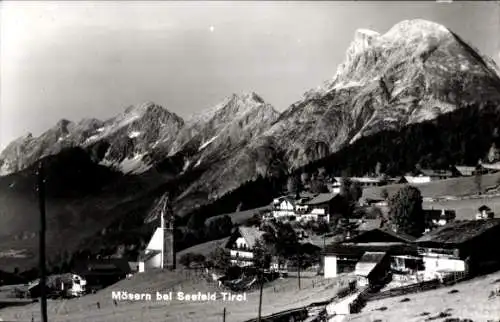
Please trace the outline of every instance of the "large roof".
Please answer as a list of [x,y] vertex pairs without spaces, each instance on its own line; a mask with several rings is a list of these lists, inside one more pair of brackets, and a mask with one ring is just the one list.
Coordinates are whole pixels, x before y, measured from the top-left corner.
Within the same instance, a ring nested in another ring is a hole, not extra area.
[[491,229],[500,227],[500,219],[489,219],[487,220],[481,220],[459,221],[452,222],[428,233],[416,240],[417,243],[430,242],[448,244],[460,244],[468,241],[482,234]]
[[363,276],[369,276],[369,275],[372,271],[382,260],[386,255],[386,253],[384,252],[367,252],[362,255],[362,256],[356,265],[354,274],[356,275]]
[[333,243],[325,247],[323,254],[328,255],[361,257],[365,252],[387,252],[391,255],[408,255],[417,254],[417,248],[415,245],[411,245],[404,243],[387,242],[385,243],[379,242],[381,243]]
[[245,241],[246,242],[248,247],[253,248],[256,244],[257,240],[261,239],[265,232],[258,229],[254,227],[249,227],[239,226],[238,231],[241,236]]
[[416,239],[415,237],[402,233],[397,233],[389,229],[385,228],[372,228],[374,229],[367,230],[362,232],[358,235],[354,237],[349,241],[354,242],[381,242],[379,241],[388,242],[392,242],[413,243]]
[[327,203],[339,195],[340,194],[334,193],[321,193],[317,195],[312,199],[305,203],[308,205],[317,205]]

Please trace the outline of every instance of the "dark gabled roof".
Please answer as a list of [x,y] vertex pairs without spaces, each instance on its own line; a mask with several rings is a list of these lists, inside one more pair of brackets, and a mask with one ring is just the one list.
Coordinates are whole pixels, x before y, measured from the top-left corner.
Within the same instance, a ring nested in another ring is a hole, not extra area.
[[489,206],[483,205],[477,209],[480,211],[491,211],[491,208],[487,207]]
[[305,203],[305,204],[310,205],[317,205],[324,204],[329,202],[338,196],[340,195],[336,193],[320,193],[312,199]]
[[426,169],[422,169],[418,171],[418,172],[425,176],[449,176],[451,177],[453,175],[451,171],[447,170],[440,170]]
[[416,240],[417,243],[424,243],[429,242],[447,244],[461,244],[479,236],[492,229],[500,227],[500,219],[489,219],[487,220],[474,220],[454,222],[449,223],[428,233]]
[[383,242],[392,242],[413,243],[416,239],[415,237],[402,233],[397,233],[387,228],[373,228],[375,229],[367,230],[362,232],[348,241],[353,242],[361,242],[359,241],[368,242],[381,242],[380,238],[385,239]]
[[366,252],[386,252],[391,255],[417,255],[417,246],[404,243],[345,243],[334,243],[327,245],[322,253],[325,255],[348,256],[356,257],[360,257]]
[[241,236],[243,238],[244,238],[246,243],[249,248],[253,248],[256,244],[257,240],[259,240],[263,237],[266,232],[254,227],[251,227],[239,226],[233,233],[226,244],[226,248],[228,248],[235,242],[237,238]]

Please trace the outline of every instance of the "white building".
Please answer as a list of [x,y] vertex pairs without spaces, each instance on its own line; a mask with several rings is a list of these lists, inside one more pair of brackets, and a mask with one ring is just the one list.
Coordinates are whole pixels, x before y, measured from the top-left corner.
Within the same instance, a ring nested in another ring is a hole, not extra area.
[[484,205],[480,206],[482,207],[479,207],[475,217],[477,221],[478,220],[486,219],[490,219],[494,218],[494,212],[488,207]]
[[140,273],[153,268],[158,268],[162,269],[167,268],[175,268],[175,258],[173,234],[173,221],[172,214],[167,210],[168,204],[168,199],[164,199],[162,205],[163,207],[160,216],[160,227],[157,228],[144,251],[139,255],[138,264],[138,270]]
[[257,242],[257,241],[261,239],[265,232],[261,231],[254,227],[247,227],[241,226],[233,232],[226,245],[226,247],[230,253],[230,260],[233,265],[242,266],[240,267],[249,266],[253,266],[253,261],[254,256],[253,250]]
[[274,218],[279,218],[290,217],[295,216],[295,200],[289,197],[285,196],[281,197],[280,197],[273,200],[273,207],[272,214]]

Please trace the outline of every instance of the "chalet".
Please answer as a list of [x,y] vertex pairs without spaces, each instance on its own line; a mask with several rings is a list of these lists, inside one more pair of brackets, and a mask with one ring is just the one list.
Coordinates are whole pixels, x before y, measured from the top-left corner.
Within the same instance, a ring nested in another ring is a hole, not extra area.
[[331,278],[336,276],[341,273],[347,273],[355,271],[356,265],[366,252],[380,252],[387,253],[393,262],[394,257],[399,256],[408,255],[417,256],[416,246],[412,245],[413,237],[395,233],[387,229],[376,228],[362,233],[346,241],[329,245],[324,249],[324,274],[325,278]]
[[482,205],[482,206],[478,208],[475,219],[478,220],[486,219],[490,219],[494,218],[494,213],[490,208],[485,205]]
[[293,198],[289,196],[283,196],[273,200],[273,206],[272,215],[274,218],[293,217],[295,216],[295,206],[296,202],[295,198]]
[[438,209],[424,209],[423,211],[425,216],[428,227],[426,229],[429,231],[437,227],[445,225],[454,221],[456,217],[456,213],[454,210]]
[[455,166],[452,168],[452,172],[454,172],[456,176],[471,176],[475,175],[477,168],[476,166]]
[[490,267],[499,265],[500,261],[500,252],[491,246],[500,244],[500,219],[492,219],[490,220],[456,221],[441,227],[424,235],[417,240],[418,252],[423,258],[426,276],[443,276],[452,273],[460,272],[464,274],[470,273],[475,274],[480,272]]
[[241,226],[235,229],[225,246],[229,250],[231,259],[230,260],[232,264],[242,267],[251,266],[253,265],[253,251],[256,245],[257,241],[261,239],[265,232],[258,229],[254,227],[245,227]]
[[338,194],[326,193],[320,193],[310,200],[304,203],[308,208],[308,213],[301,215],[301,217],[305,216],[312,217],[306,220],[323,220],[330,223],[331,215],[336,211],[334,210],[342,207],[343,201],[342,197]]

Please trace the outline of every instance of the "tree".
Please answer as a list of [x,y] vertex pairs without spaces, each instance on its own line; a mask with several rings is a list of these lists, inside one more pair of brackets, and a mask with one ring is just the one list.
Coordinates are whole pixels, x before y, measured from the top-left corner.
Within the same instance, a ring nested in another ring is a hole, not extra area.
[[382,164],[379,162],[378,161],[375,167],[375,174],[376,176],[380,176],[382,173]]
[[487,159],[489,163],[493,163],[499,161],[500,159],[500,151],[497,147],[495,143],[496,142],[493,142],[488,152]]
[[474,179],[475,184],[476,186],[477,192],[480,196],[482,193],[482,175],[481,171],[476,171]]
[[225,237],[230,235],[233,227],[233,223],[231,219],[228,215],[223,215],[225,216],[215,218],[209,221],[208,225],[206,227],[206,234],[207,238],[212,239],[217,239]]
[[322,181],[318,179],[314,179],[316,180],[311,181],[310,190],[313,193],[328,193],[329,191],[327,185]]
[[265,243],[262,239],[258,239],[254,245],[253,252],[254,265],[257,269],[262,270],[264,270],[269,269],[271,262],[271,254],[267,247],[266,247]]
[[254,214],[251,218],[247,219],[244,225],[248,227],[255,226],[260,226],[262,222],[261,216],[258,214]]
[[195,211],[190,217],[187,223],[187,227],[191,229],[195,230],[199,229],[204,228],[205,223],[205,219],[206,219],[203,213],[201,212]]
[[227,249],[220,247],[218,247],[212,251],[209,256],[210,261],[212,262],[215,267],[221,269],[225,269],[230,266],[230,255]]
[[388,190],[385,188],[384,187],[381,191],[380,195],[382,199],[387,200],[389,196]]
[[412,186],[406,186],[401,189],[389,199],[389,218],[391,223],[395,226],[398,231],[417,237],[421,235],[424,231],[426,222],[423,214],[422,205],[422,196],[419,190]]
[[294,194],[298,197],[300,195],[301,187],[300,180],[297,176],[293,176],[293,175],[289,177],[287,183],[287,190],[289,194]]
[[311,177],[310,177],[309,173],[305,172],[304,171],[301,175],[300,179],[303,186],[305,186],[309,184],[310,182]]

